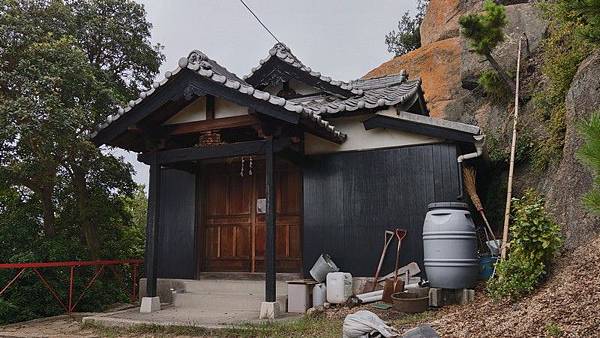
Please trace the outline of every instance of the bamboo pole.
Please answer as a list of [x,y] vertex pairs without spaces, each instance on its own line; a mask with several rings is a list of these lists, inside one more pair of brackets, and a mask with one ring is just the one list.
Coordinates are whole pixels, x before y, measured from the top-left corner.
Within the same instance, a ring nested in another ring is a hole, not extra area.
[[512,192],[513,175],[514,171],[515,152],[517,137],[517,125],[519,110],[519,93],[520,71],[521,48],[522,42],[522,37],[519,38],[518,49],[516,79],[515,101],[514,103],[515,109],[513,121],[513,128],[511,148],[508,181],[506,203],[504,219],[501,255],[501,259],[505,259],[507,252],[508,238]]

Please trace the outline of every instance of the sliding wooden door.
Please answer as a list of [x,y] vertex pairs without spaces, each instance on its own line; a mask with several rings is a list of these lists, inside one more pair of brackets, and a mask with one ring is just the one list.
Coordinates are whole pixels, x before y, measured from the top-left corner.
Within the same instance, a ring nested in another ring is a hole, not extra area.
[[[252,176],[249,171],[249,163],[246,159],[243,176],[241,172],[241,160],[237,159],[227,162],[207,165],[204,171],[204,186],[207,191],[204,195],[205,215],[202,226],[203,242],[203,271],[232,271],[255,272],[264,271],[265,231],[265,182],[264,161],[255,159],[252,162]],[[301,173],[295,166],[283,161],[278,161],[276,173],[277,201],[277,230],[276,247],[278,272],[299,272],[301,268],[301,217],[302,189]]]

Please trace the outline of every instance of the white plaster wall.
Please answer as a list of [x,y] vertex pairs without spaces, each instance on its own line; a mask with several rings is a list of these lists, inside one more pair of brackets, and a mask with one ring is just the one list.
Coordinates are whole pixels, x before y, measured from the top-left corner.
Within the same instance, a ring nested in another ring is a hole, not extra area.
[[225,100],[221,98],[215,98],[215,118],[221,118],[237,116],[246,115],[248,114],[248,108],[244,106],[241,106],[229,101]]
[[197,121],[206,120],[206,113],[205,109],[206,105],[206,99],[203,95],[174,115],[164,123],[165,125],[181,123]]
[[404,146],[435,143],[443,141],[439,139],[423,135],[388,129],[378,128],[366,130],[362,122],[373,115],[365,115],[346,118],[332,119],[331,122],[338,130],[348,135],[347,140],[340,145],[310,134],[305,133],[305,154],[319,154],[349,151],[353,151]]
[[[206,99],[203,95],[191,103],[173,116],[164,123],[165,125],[182,123],[206,120]],[[235,116],[248,115],[248,108],[217,97],[215,103],[215,118],[223,118]]]

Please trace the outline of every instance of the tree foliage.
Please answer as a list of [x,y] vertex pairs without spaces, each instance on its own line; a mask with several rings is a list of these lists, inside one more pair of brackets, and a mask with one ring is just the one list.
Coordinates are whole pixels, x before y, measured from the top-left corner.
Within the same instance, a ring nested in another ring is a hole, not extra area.
[[600,214],[600,111],[598,111],[580,125],[580,129],[585,141],[584,145],[580,149],[578,154],[581,160],[592,170],[594,177],[594,181],[593,186],[590,192],[588,192],[584,199],[586,206],[595,213]]
[[504,6],[497,4],[490,0],[484,1],[484,11],[481,13],[472,13],[461,17],[459,23],[462,29],[462,34],[469,40],[471,48],[478,54],[485,56],[491,53],[497,45],[504,41],[504,29],[507,23],[506,15]]
[[385,35],[385,42],[388,47],[388,52],[393,53],[397,56],[405,54],[420,47],[421,46],[420,27],[421,24],[425,15],[429,0],[418,0],[416,14],[414,17],[410,15],[410,11],[406,11],[398,23],[398,31],[393,30]]
[[461,29],[461,34],[469,40],[470,46],[473,52],[485,57],[514,95],[516,91],[516,86],[504,68],[501,67],[492,55],[493,50],[504,40],[504,29],[507,24],[505,9],[504,5],[498,4],[491,0],[485,0],[482,13],[472,13],[460,17],[459,22]]
[[133,98],[141,88],[150,85],[164,59],[159,46],[150,43],[151,24],[146,20],[143,6],[128,0],[1,0],[0,5],[0,165],[0,262],[46,261],[109,258],[124,258],[131,254],[127,230],[133,226],[132,216],[126,205],[137,189],[131,178],[133,169],[130,165],[93,145],[88,136],[115,108],[117,104]]

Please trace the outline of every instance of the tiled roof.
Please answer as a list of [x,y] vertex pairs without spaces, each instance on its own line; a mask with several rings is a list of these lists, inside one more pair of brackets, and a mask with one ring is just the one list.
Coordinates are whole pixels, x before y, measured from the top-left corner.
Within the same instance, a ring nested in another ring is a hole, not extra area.
[[94,137],[101,130],[107,127],[113,122],[120,118],[142,101],[154,93],[156,89],[164,85],[175,75],[183,69],[188,69],[218,84],[238,91],[243,94],[268,102],[273,105],[280,106],[289,111],[299,113],[303,119],[315,124],[317,127],[322,129],[337,139],[341,141],[345,140],[346,135],[337,130],[326,121],[309,109],[307,109],[302,105],[257,89],[213,61],[200,51],[194,50],[188,57],[184,57],[179,60],[177,69],[165,73],[165,78],[159,82],[155,82],[150,90],[142,92],[137,100],[131,100],[126,108],[119,108],[117,113],[109,116],[106,121],[98,126],[98,130],[91,136]]
[[[109,116],[106,121],[98,126],[98,130],[91,137],[95,137],[100,131],[119,119],[143,100],[151,95],[160,87],[164,85],[183,69],[188,69],[203,77],[212,81],[217,85],[229,88],[238,92],[269,103],[300,115],[305,124],[311,125],[331,135],[335,140],[342,142],[348,137],[323,118],[359,110],[382,110],[388,107],[406,103],[411,106],[421,94],[421,79],[409,80],[405,71],[398,74],[368,79],[358,79],[348,83],[332,80],[317,73],[302,64],[284,44],[276,44],[269,52],[269,58],[261,61],[261,65],[274,56],[315,77],[332,85],[337,86],[353,94],[345,97],[327,92],[293,99],[286,99],[255,88],[247,82],[209,58],[200,51],[194,50],[186,57],[180,58],[177,69],[165,73],[165,78],[159,82],[155,82],[150,90],[140,93],[139,98],[129,102],[127,106],[118,109],[117,113]],[[256,72],[259,68],[254,68],[252,74]]]
[[310,111],[323,116],[338,114],[345,111],[355,111],[359,109],[372,109],[381,107],[392,106],[406,101],[413,98],[417,95],[421,83],[421,79],[411,80],[407,80],[406,72],[400,74],[365,80],[363,79],[356,80],[351,82],[354,87],[363,91],[363,95],[346,98],[341,98],[331,95],[324,94],[299,98],[290,100],[290,101],[300,104]]
[[330,76],[325,76],[320,73],[313,70],[309,67],[304,65],[291,51],[284,43],[277,43],[269,50],[269,54],[266,58],[259,61],[259,65],[251,69],[251,73],[244,76],[244,80],[248,80],[270,60],[275,57],[288,64],[308,74],[318,81],[322,81],[338,87],[344,90],[350,91],[351,94],[360,95],[363,93],[360,89],[354,88],[352,84],[346,82],[334,80]]

